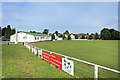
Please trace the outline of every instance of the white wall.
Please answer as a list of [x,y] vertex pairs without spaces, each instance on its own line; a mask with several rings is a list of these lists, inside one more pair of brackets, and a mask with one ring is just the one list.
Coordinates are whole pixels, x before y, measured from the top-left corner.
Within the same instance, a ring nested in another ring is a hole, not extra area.
[[63,38],[57,38],[57,40],[63,40]]
[[19,33],[18,34],[18,42],[34,42],[34,36],[26,33],[21,33],[23,32]]
[[54,35],[56,40],[58,37],[55,33]]
[[68,36],[69,35],[65,34],[65,38],[68,38]]
[[[18,42],[34,42],[47,40],[51,40],[51,36],[36,36],[21,32],[22,33],[18,33]],[[11,35],[10,38],[10,42],[15,42],[15,34],[13,35]],[[36,37],[36,40],[35,38]]]
[[75,37],[72,33],[70,36],[71,36],[71,39],[75,39]]
[[15,42],[15,34],[13,35],[11,35],[10,38],[10,42]]

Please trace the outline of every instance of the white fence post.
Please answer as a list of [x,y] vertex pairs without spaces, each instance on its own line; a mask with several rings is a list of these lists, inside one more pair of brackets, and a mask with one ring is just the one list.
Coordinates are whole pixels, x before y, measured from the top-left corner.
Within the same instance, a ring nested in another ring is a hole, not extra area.
[[95,67],[94,70],[94,79],[97,80],[98,76],[98,65],[93,66]]
[[[41,56],[42,54],[42,50],[44,49],[41,49]],[[43,58],[42,56],[41,58]]]
[[42,50],[41,48],[41,52],[42,54]]

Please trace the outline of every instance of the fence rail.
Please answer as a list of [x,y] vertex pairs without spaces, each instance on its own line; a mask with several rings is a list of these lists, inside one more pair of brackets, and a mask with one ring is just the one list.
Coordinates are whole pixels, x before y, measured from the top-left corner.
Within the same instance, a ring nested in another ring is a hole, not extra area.
[[[75,58],[64,55],[51,51],[44,49],[36,47],[37,49],[41,49],[45,51],[50,52],[53,54],[54,54],[65,57],[66,58],[67,58],[77,61],[88,64],[94,66],[94,76],[95,80],[97,80],[98,76],[98,68],[100,68],[114,72],[120,74],[120,71],[106,67],[96,64],[92,63],[82,60]],[[27,43],[24,44],[27,44],[31,46],[33,45],[31,45]],[[33,46],[33,47],[34,47],[35,46]]]

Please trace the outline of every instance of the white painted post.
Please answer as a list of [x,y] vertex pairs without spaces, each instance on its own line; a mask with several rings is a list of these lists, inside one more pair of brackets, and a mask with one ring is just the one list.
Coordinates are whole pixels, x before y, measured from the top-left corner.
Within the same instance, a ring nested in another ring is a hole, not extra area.
[[41,52],[42,54],[42,50],[41,48]]
[[[42,48],[41,50],[41,54],[42,56]],[[43,57],[41,57],[41,58],[42,58]]]
[[29,52],[31,50],[31,46],[29,44]]
[[95,67],[94,70],[94,79],[97,80],[98,76],[98,65],[93,66]]
[[67,56],[65,56],[65,59],[67,59]]

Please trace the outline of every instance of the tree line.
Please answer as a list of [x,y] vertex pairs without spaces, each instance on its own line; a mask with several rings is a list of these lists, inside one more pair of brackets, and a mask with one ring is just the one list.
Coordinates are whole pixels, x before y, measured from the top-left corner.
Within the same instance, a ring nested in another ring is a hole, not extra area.
[[[72,34],[75,36],[75,39],[78,39],[79,38],[77,34],[74,34],[72,33],[70,34],[68,30],[66,30],[63,34],[59,33],[57,32],[59,31],[55,31],[55,34],[59,37],[63,38],[64,41],[64,39],[71,40],[71,36],[70,35]],[[93,32],[90,36],[88,32],[87,35],[89,35],[89,36],[85,36],[85,34],[82,34],[82,35],[80,39],[100,39],[100,37],[98,33],[93,34]],[[55,35],[53,34],[51,35],[52,39],[55,39]],[[65,35],[69,36],[66,38]]]
[[[87,35],[89,35],[89,36],[85,36],[85,34],[82,34],[81,39],[95,39],[110,40],[120,40],[120,32],[114,29],[103,28],[100,33],[101,34],[95,33],[96,34],[91,33],[90,36],[88,32]],[[0,29],[0,34],[1,32],[0,36],[4,36],[5,38],[9,38],[10,40],[10,36],[14,34],[15,34],[15,28],[11,29],[11,26],[10,25],[6,25],[8,26],[1,29],[1,26]],[[67,39],[70,40],[71,38],[70,34],[71,35],[69,31],[67,29],[64,33],[60,33],[57,31],[55,31],[55,34],[59,37],[64,38],[62,39],[66,39],[65,34],[67,34],[68,35]],[[45,30],[41,33],[42,32],[30,31],[30,33],[47,34],[48,36],[49,30],[49,29],[43,29]],[[75,36],[75,39],[78,39],[80,37],[76,34],[71,33]],[[55,39],[55,35],[53,34],[51,35],[52,39]]]
[[103,40],[120,40],[120,32],[116,30],[112,29],[105,28],[101,30],[100,38]]
[[[88,32],[87,35],[89,35],[89,36],[85,36],[85,34],[82,34],[82,37],[79,39],[91,39],[89,40],[93,39],[98,40],[96,39],[109,40],[120,40],[120,32],[114,29],[103,28],[100,33],[101,34],[95,33],[96,34],[91,33],[90,36]],[[63,34],[58,33],[58,31],[55,31],[55,34],[59,37],[63,37],[61,38],[65,39],[65,34],[69,35],[67,36],[69,37],[66,39],[70,40],[71,38],[70,34],[71,35],[67,29]],[[77,34],[73,34],[75,37],[75,39],[78,39],[78,35]],[[56,39],[55,38],[54,34],[51,35],[52,39]],[[59,36],[59,34],[60,34],[60,35]]]

